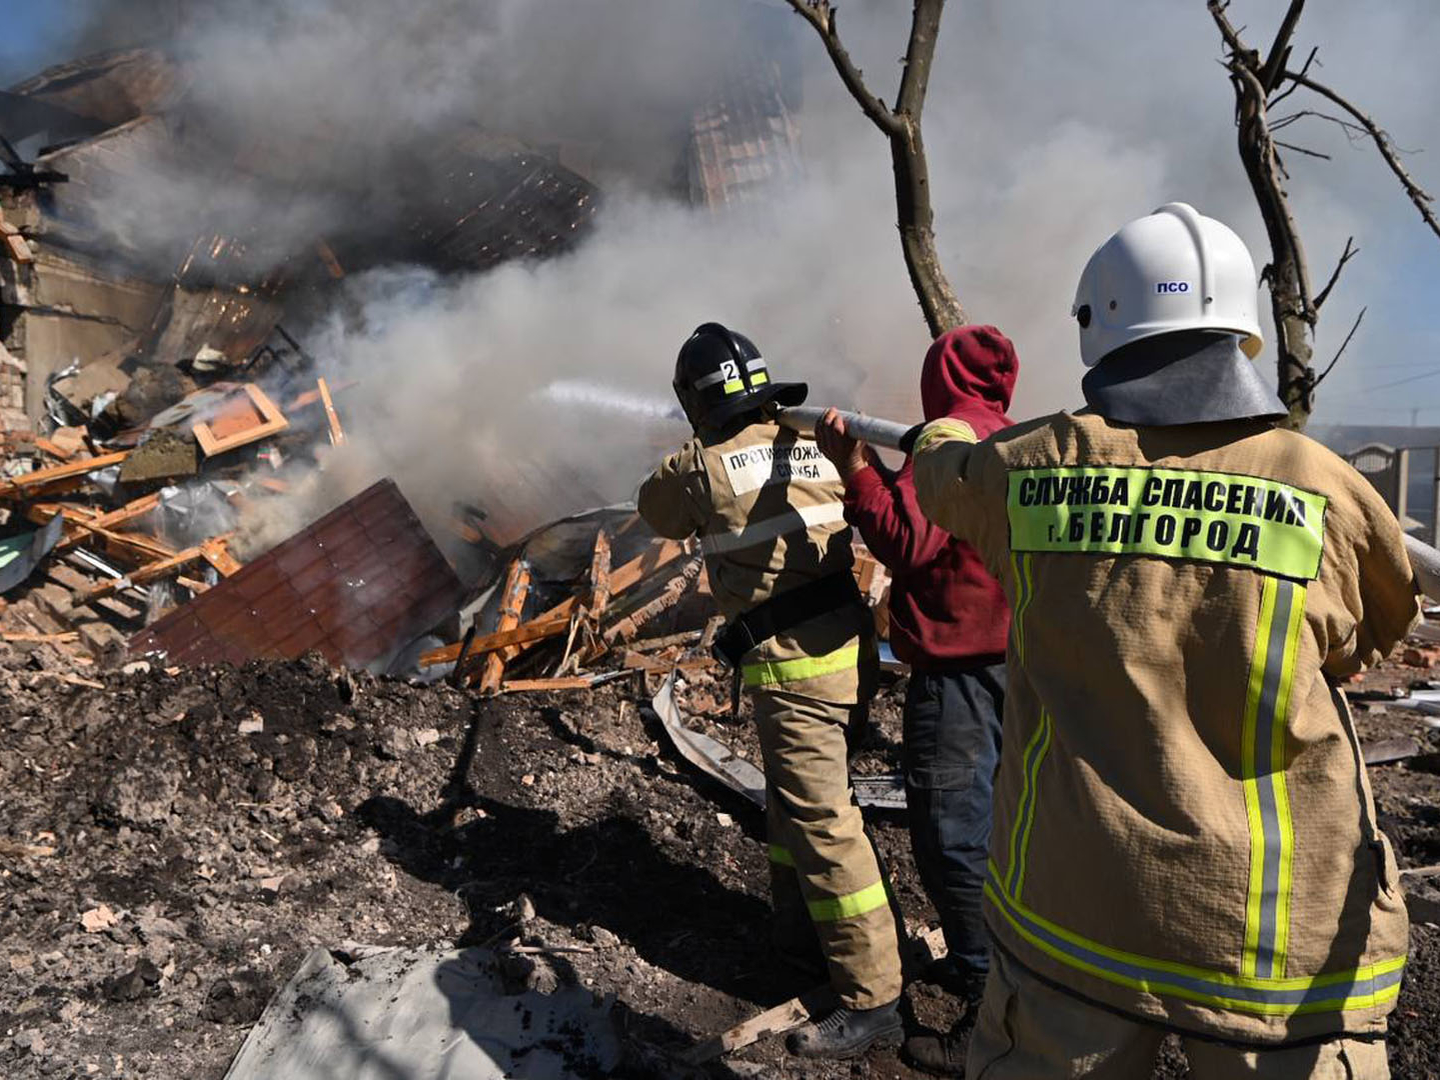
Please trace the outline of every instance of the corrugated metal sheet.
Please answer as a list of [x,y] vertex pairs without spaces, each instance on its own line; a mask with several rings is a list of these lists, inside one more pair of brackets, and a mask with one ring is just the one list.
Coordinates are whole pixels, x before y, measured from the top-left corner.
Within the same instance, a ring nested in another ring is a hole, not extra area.
[[313,649],[335,664],[381,668],[401,648],[451,613],[461,596],[461,583],[392,480],[379,482],[133,638],[129,645],[132,656],[163,650],[168,662],[192,665],[225,662],[236,664],[259,658],[293,659]]

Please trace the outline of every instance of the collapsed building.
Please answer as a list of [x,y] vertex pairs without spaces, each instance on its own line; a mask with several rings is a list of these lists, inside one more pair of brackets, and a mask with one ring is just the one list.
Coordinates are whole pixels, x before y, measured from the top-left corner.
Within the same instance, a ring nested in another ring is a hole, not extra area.
[[[222,134],[195,112],[185,61],[152,46],[106,53],[50,68],[0,93],[0,427],[4,461],[0,485],[0,533],[8,534],[36,595],[10,593],[9,633],[51,638],[85,628],[85,645],[105,656],[156,649],[204,660],[296,655],[324,641],[324,634],[241,636],[206,651],[174,628],[199,625],[201,595],[244,591],[255,559],[277,560],[274,545],[301,541],[338,497],[280,510],[319,448],[379,435],[344,427],[346,379],[327,380],[302,342],[307,323],[346,306],[345,279],[375,268],[412,265],[443,277],[478,274],[510,261],[555,258],[585,240],[603,197],[604,151],[573,131],[487,129],[483,109],[367,162],[381,177],[342,167],[327,173],[328,227],[297,239],[287,210],[308,198],[316,158],[345,158],[362,133],[325,129],[303,155],[265,129]],[[681,128],[662,133],[672,165],[654,182],[665,197],[718,213],[763,206],[779,186],[800,183],[798,71],[789,32],[773,33],[776,11],[756,5],[740,19],[765,47],[739,51],[721,83],[708,89]],[[614,494],[562,462],[521,454],[488,464],[472,490],[459,490],[435,537],[458,572],[438,609],[430,588],[419,611],[395,611],[375,621],[392,639],[324,650],[333,662],[381,666],[416,652],[405,647],[431,629],[452,640],[478,616],[483,631],[497,616],[484,602],[528,539],[549,522],[610,502]],[[164,176],[182,170],[238,186],[254,204],[177,207],[168,213]],[[407,541],[435,545],[393,484],[393,499],[413,521]],[[599,518],[580,530],[594,546]],[[303,587],[288,594],[296,604],[312,600]],[[639,538],[644,530],[622,518],[620,528]],[[328,560],[331,576],[348,568]]]

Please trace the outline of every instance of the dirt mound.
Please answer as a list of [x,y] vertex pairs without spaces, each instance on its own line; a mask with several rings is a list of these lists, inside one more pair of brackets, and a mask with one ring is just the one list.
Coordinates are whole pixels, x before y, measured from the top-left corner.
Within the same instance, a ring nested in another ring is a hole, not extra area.
[[[187,1080],[218,1078],[264,1004],[314,946],[345,943],[523,946],[504,961],[515,992],[577,983],[618,996],[627,1056],[618,1076],[682,1076],[671,1054],[807,987],[804,977],[785,978],[769,961],[761,814],[743,800],[695,775],[669,749],[631,687],[483,701],[459,692],[332,670],[321,661],[98,675],[102,688],[72,684],[10,658],[0,662],[0,985],[0,1076],[144,1075]],[[1392,1041],[1397,1076],[1439,1076],[1440,957],[1433,929],[1420,926]],[[1377,793],[1405,862],[1431,859],[1435,778],[1392,766],[1374,771]],[[772,1040],[708,1075],[911,1077],[891,1051],[833,1069],[793,1065]],[[905,910],[915,920],[928,919],[899,817],[877,813],[872,824]],[[861,772],[894,767],[899,726],[895,688],[882,703]],[[953,1016],[953,1002],[935,987],[919,983],[910,994],[920,1021],[943,1028]],[[746,725],[715,715],[708,730],[753,756],[757,752]],[[1406,720],[1361,716],[1388,735]],[[1173,1053],[1161,1075],[1184,1074]]]

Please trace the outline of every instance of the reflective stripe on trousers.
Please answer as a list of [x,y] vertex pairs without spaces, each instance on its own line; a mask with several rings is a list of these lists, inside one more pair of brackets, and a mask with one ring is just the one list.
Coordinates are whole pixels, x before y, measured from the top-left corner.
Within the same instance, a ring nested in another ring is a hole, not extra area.
[[[829,898],[807,900],[807,907],[814,922],[833,922],[841,919],[858,917],[889,904],[889,892],[883,880],[878,880],[873,884],[856,891]],[[794,868],[796,864],[793,857],[785,847],[771,843],[768,848],[769,861],[778,865]]]
[[764,686],[775,686],[829,675],[853,669],[858,665],[861,655],[861,643],[857,641],[820,657],[800,657],[792,660],[764,661],[743,664],[741,669],[744,686],[752,689]]
[[899,997],[902,982],[897,930],[877,856],[865,831],[862,815],[854,801],[847,768],[847,732],[865,713],[865,704],[841,705],[790,692],[766,689],[751,693],[767,781],[766,815],[772,865],[778,869],[792,866],[829,970],[831,984],[849,1008],[873,1008]]

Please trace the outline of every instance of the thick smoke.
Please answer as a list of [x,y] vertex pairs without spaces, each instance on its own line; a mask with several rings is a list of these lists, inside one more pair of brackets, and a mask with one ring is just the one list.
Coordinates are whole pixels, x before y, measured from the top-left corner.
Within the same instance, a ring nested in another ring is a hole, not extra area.
[[[734,50],[748,48],[737,15],[756,6],[744,0],[689,4],[672,0],[448,0],[398,8],[381,0],[262,0],[246,4],[188,5],[172,43],[188,63],[188,112],[220,146],[282,149],[298,183],[283,207],[273,205],[273,188],[212,167],[171,170],[151,189],[173,223],[215,214],[217,204],[309,243],[342,224],[357,192],[379,204],[426,180],[417,150],[469,121],[540,144],[582,145],[606,197],[592,237],[568,256],[455,279],[399,267],[350,278],[344,312],[317,320],[306,340],[338,379],[361,381],[340,400],[353,443],[330,462],[330,499],[377,473],[391,474],[428,513],[440,514],[452,498],[525,502],[525,489],[547,494],[554,512],[627,496],[646,466],[684,430],[656,414],[677,346],[696,323],[719,318],[754,336],[781,378],[809,379],[816,400],[915,414],[915,376],[928,339],[899,257],[887,148],[840,86],[819,43],[797,18],[779,18],[803,67],[805,179],[760,213],[718,215],[676,203],[670,183],[691,112],[728,74]],[[1234,225],[1264,264],[1265,235],[1234,149],[1233,98],[1204,3],[1059,5],[1038,0],[989,0],[948,9],[925,118],[942,258],[972,319],[998,324],[1018,342],[1022,366],[1016,416],[1078,404],[1079,364],[1069,309],[1075,280],[1089,252],[1123,221],[1177,198]],[[1402,406],[1363,389],[1436,344],[1428,315],[1440,250],[1372,151],[1321,120],[1307,119],[1286,134],[1335,160],[1289,155],[1293,201],[1317,279],[1323,280],[1349,234],[1362,248],[1324,315],[1317,356],[1328,359],[1361,304],[1371,306],[1364,327],[1321,396],[1321,418]],[[1440,148],[1430,64],[1440,33],[1423,0],[1308,9],[1296,52],[1322,45],[1320,75],[1373,111],[1403,146]],[[879,93],[894,94],[909,5],[860,0],[844,7],[843,33]],[[1239,0],[1231,13],[1264,48],[1284,7],[1278,0]],[[116,209],[132,238],[163,236],[163,227]],[[1440,187],[1440,165],[1422,153],[1407,159],[1418,177]],[[137,6],[107,4],[104,19]]]

